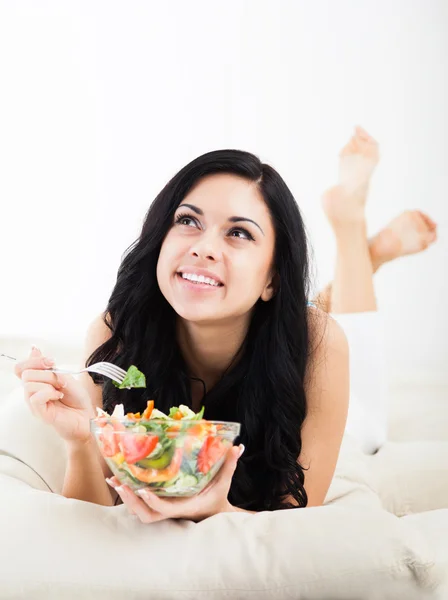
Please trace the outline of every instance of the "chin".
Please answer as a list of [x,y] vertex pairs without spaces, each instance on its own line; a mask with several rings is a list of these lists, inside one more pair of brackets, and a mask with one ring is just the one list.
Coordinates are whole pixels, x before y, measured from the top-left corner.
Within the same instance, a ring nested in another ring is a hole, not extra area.
[[217,321],[219,317],[216,312],[212,313],[199,305],[194,306],[177,306],[173,307],[178,316],[186,321],[199,323],[208,321],[211,322]]

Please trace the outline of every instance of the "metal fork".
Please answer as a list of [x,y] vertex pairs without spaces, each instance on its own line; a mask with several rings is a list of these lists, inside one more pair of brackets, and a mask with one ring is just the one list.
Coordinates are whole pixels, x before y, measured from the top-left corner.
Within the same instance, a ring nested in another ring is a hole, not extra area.
[[[120,384],[124,381],[126,374],[125,370],[109,362],[99,362],[77,371],[54,368],[47,369],[51,372],[65,374],[80,374],[84,372],[93,372],[110,378]],[[17,362],[18,359],[0,352],[0,357],[2,356]]]

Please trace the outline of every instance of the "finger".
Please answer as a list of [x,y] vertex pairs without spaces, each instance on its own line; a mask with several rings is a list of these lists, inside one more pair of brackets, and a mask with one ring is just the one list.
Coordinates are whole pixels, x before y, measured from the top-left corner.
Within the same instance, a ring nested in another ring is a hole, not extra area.
[[52,371],[36,369],[27,369],[22,372],[21,378],[23,382],[38,382],[50,384],[58,389],[63,389],[66,385],[66,381],[58,377],[58,374],[52,372]]
[[146,487],[138,491],[138,496],[141,498],[145,505],[149,507],[152,511],[165,516],[165,518],[172,518],[179,514],[179,510],[182,508],[180,504],[185,508],[185,503],[191,499],[189,498],[174,498],[166,499],[158,497],[157,495],[151,492]]
[[29,399],[29,405],[31,410],[34,415],[39,417],[47,423],[50,424],[54,421],[54,407],[50,405],[55,401],[61,400],[63,398],[64,394],[52,388],[53,392],[46,389],[41,390],[33,394]]
[[[31,396],[37,392],[41,391],[46,389],[48,384],[39,383],[33,382],[25,383],[23,387],[24,387],[24,392],[25,401],[32,414],[35,416],[38,416],[35,406],[31,404],[30,400]],[[50,390],[47,391],[50,392]]]
[[41,391],[46,390],[50,394],[54,392],[55,388],[51,385],[46,383],[36,382],[26,382],[23,386],[25,391],[29,398],[34,394]]
[[152,509],[127,486],[123,485],[115,488],[120,497],[129,510],[144,523],[150,523],[162,520],[167,517]]
[[23,361],[17,362],[14,367],[14,372],[17,377],[21,378],[24,370],[32,369],[47,370],[54,367],[55,363],[53,359],[47,357],[39,356],[33,356]]
[[115,476],[114,476],[110,478],[106,478],[106,481],[109,485],[115,489],[115,488],[120,486],[121,485],[117,477]]
[[229,449],[226,456],[225,461],[220,471],[219,475],[223,478],[232,477],[237,465],[238,460],[242,452],[240,446],[234,446]]

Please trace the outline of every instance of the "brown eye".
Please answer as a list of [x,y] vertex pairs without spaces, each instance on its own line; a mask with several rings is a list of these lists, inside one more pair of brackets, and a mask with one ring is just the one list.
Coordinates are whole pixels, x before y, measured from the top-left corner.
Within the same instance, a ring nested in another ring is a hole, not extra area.
[[[236,236],[240,239],[245,239],[249,240],[254,241],[254,239],[252,235],[246,229],[242,228],[236,228],[238,229],[233,229],[231,232],[231,234],[238,233],[243,234],[244,237]],[[233,236],[231,237],[237,237],[235,236],[231,235]]]
[[185,225],[188,226],[192,226],[187,222],[189,221],[196,225],[197,225],[197,222],[195,218],[187,214],[181,214],[175,219],[175,224]]

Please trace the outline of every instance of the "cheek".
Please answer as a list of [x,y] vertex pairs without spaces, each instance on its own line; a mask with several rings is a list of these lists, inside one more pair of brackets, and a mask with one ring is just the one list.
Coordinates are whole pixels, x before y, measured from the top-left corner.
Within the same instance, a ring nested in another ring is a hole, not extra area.
[[232,265],[232,291],[243,300],[249,299],[254,302],[259,298],[266,284],[267,272],[267,268],[263,264],[259,264],[257,260],[249,256],[247,260]]
[[173,246],[169,243],[169,239],[167,237],[162,245],[159,255],[157,265],[157,279],[159,286],[162,290],[168,281],[174,268],[173,255]]

